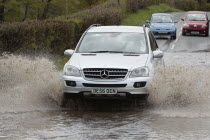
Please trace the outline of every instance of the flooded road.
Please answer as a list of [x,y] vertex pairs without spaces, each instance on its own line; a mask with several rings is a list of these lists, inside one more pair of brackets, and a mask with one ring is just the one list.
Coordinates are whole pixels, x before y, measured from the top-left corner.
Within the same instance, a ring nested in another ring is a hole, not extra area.
[[[210,53],[208,52],[210,44],[209,38],[190,36],[182,37],[180,34],[177,40],[158,39],[159,48],[165,52],[165,59],[166,67],[157,67],[154,81],[150,85],[148,89],[150,92],[148,103],[143,105],[133,107],[126,109],[120,105],[125,101],[112,101],[112,103],[105,101],[101,103],[103,107],[96,105],[87,110],[88,105],[78,111],[73,111],[71,109],[63,109],[59,107],[62,95],[62,89],[60,79],[60,74],[55,68],[54,64],[46,58],[30,58],[19,56],[4,55],[0,60],[0,140],[45,140],[49,139],[56,140],[116,139],[131,140],[139,139],[144,140],[166,140],[164,139],[183,140],[189,139],[194,140],[200,139],[205,140],[210,140]],[[185,13],[173,13],[176,19],[181,19]],[[180,33],[181,21],[177,25],[179,28],[178,33]],[[202,42],[200,46],[198,42]]]
[[[184,139],[182,140],[190,139],[194,140],[199,139],[204,139],[208,140],[210,136],[209,130],[210,128],[210,116],[198,116],[201,114],[197,114],[194,119],[193,113],[189,113],[187,116],[183,117],[184,116],[179,117],[180,112],[178,108],[175,109],[165,110],[164,111],[151,109],[144,109],[136,111],[118,112],[76,112],[56,110],[50,111],[34,111],[28,112],[10,113],[6,113],[0,114],[0,130],[1,128],[0,135],[1,135],[0,139],[5,140],[20,140],[29,139],[40,140],[45,139],[62,140],[66,140],[71,139],[75,140],[82,139],[80,140],[93,139],[122,139],[126,140],[141,139]],[[187,114],[187,109],[186,112],[181,111],[181,113]],[[176,115],[172,114],[176,112]],[[167,112],[169,114],[164,114]]]

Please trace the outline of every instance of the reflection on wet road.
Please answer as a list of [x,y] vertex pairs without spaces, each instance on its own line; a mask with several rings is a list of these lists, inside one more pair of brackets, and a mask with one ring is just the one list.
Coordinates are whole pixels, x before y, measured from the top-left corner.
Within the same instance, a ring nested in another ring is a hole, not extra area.
[[56,111],[39,111],[9,114],[1,114],[1,132],[0,130],[1,139],[6,139],[10,140],[15,139],[59,139],[59,140],[76,139],[74,140],[80,139],[84,140],[89,139],[123,139],[127,140],[132,139],[196,139],[208,139],[210,136],[209,130],[210,122],[210,118],[192,118],[172,117],[162,116],[159,114],[155,114],[154,110],[146,109],[141,110],[143,111],[132,112],[134,111],[124,112],[82,112]]

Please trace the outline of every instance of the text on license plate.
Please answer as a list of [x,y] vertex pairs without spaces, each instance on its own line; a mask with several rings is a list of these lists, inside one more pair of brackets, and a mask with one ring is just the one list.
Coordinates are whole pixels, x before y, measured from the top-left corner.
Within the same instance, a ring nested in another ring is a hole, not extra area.
[[95,94],[116,94],[117,93],[117,89],[92,89],[92,93]]
[[160,34],[167,34],[167,32],[157,32]]
[[191,34],[199,34],[199,31],[191,31]]

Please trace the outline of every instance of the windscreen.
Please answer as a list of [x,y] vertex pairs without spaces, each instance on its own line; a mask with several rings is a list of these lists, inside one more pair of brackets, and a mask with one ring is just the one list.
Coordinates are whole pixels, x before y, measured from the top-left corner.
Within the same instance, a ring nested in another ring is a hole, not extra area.
[[173,20],[171,16],[169,15],[156,15],[152,16],[151,22],[154,23],[173,23]]
[[96,32],[92,33],[87,33],[83,39],[79,47],[77,52],[82,53],[107,53],[147,53],[148,51],[146,43],[145,36],[143,33],[129,33],[125,32],[121,33],[117,32],[107,33],[99,33]]
[[207,19],[205,14],[188,14],[186,20],[189,21],[206,21]]

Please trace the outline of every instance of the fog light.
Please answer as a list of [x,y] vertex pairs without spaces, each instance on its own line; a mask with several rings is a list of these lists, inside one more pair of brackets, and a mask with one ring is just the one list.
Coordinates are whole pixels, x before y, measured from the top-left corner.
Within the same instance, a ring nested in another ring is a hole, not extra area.
[[66,84],[67,86],[76,87],[76,82],[74,81],[66,81]]
[[134,84],[134,88],[138,88],[145,87],[146,86],[146,82],[135,82]]

